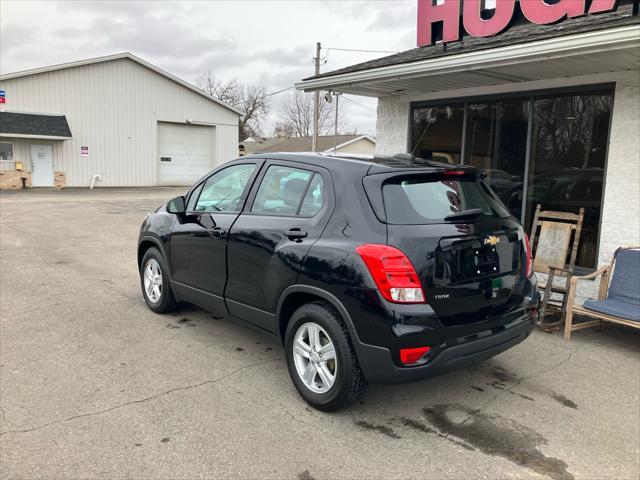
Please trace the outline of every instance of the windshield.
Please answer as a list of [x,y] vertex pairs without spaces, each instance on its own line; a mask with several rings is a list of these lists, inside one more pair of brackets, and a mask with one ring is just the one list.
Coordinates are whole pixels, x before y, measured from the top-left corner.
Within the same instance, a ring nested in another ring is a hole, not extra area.
[[478,209],[476,218],[506,218],[510,216],[509,212],[492,193],[483,181],[479,181],[475,179],[437,180],[421,178],[393,179],[383,184],[383,196],[388,224],[417,224],[446,223],[445,218],[457,213],[470,210]]

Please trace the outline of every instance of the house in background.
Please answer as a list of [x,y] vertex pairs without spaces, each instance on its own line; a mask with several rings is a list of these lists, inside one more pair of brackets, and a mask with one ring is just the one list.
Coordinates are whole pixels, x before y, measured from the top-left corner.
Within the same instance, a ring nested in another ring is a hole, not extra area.
[[119,187],[126,186],[189,185],[215,167],[237,156],[239,111],[184,81],[129,53],[114,55],[8,74],[0,75],[0,91],[4,91],[4,103],[0,103],[0,188],[68,186],[78,187],[89,186],[95,180],[97,186]]
[[[312,151],[312,137],[274,137],[266,139],[259,139],[249,138],[240,143],[240,155],[246,155],[257,153],[290,152],[308,152]],[[333,153],[344,154],[373,155],[375,150],[376,140],[367,135],[355,135],[319,136],[317,152],[321,153]]]

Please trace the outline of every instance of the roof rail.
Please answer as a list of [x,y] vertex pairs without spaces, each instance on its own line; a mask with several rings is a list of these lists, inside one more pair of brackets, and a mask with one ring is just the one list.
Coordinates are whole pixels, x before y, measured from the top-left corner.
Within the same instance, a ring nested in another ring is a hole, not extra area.
[[416,159],[415,155],[411,154],[403,153],[399,153],[392,155],[392,158],[397,160],[402,161],[408,162],[413,164],[414,163]]

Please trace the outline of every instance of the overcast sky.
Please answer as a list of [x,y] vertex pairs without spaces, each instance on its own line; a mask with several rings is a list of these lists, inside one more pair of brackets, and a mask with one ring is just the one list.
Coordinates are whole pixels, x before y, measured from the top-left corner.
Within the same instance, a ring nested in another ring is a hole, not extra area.
[[[265,84],[270,92],[277,91],[313,74],[312,58],[317,40],[325,47],[353,49],[399,51],[414,48],[416,41],[416,0],[313,1],[309,0],[209,1],[154,1],[128,2],[110,1],[52,1],[36,2],[0,0],[0,72],[4,73],[128,51],[189,82],[208,69],[222,80],[237,78],[243,82]],[[346,100],[341,103],[348,115],[350,126],[363,133],[375,133],[375,100],[348,96],[362,107]],[[385,55],[380,53],[346,52],[328,49],[322,71],[332,70]],[[280,95],[275,95],[272,102],[272,113],[265,133],[269,134],[277,113]]]

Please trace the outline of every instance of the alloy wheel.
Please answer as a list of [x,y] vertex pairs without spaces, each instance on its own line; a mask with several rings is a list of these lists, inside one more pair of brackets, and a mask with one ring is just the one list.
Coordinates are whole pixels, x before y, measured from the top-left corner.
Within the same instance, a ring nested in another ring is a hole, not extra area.
[[311,392],[322,394],[328,392],[335,382],[338,367],[335,347],[328,333],[319,325],[311,321],[300,326],[295,335],[293,343],[293,353],[295,366],[297,373],[304,384]]
[[144,269],[144,286],[147,297],[153,303],[157,303],[161,299],[162,293],[162,286],[163,282],[162,273],[160,266],[157,260],[151,257],[146,263]]

